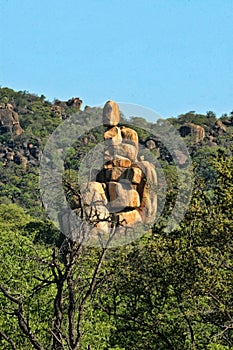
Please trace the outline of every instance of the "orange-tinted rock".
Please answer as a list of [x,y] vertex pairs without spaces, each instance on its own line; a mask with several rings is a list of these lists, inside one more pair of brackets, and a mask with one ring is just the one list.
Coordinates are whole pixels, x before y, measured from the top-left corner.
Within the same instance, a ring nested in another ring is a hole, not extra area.
[[217,129],[219,131],[226,132],[227,130],[226,126],[225,126],[221,120],[217,120],[215,124],[215,129]]
[[140,200],[138,192],[132,188],[132,186],[127,180],[124,184],[123,180],[122,182],[109,182],[108,187],[109,192],[110,204],[111,208],[118,209],[122,211],[125,208],[136,208],[140,206]]
[[139,167],[133,166],[129,169],[129,170],[128,174],[127,179],[129,179],[129,182],[130,180],[132,184],[139,184],[141,182],[142,178],[142,171]]
[[95,228],[93,233],[97,235],[97,234],[102,233],[102,234],[104,233],[108,233],[110,229],[110,223],[107,221],[99,221],[101,222],[97,222],[95,225]]
[[116,102],[109,100],[105,105],[103,109],[103,125],[106,126],[117,126],[120,120],[120,113],[119,108]]
[[113,169],[107,169],[106,172],[106,181],[110,182],[111,181],[118,181],[122,179],[127,179],[128,168],[116,167],[111,168]]
[[140,196],[140,204],[139,211],[144,223],[152,223],[155,219],[156,214],[157,210],[157,196],[156,191],[157,179],[157,175],[154,168],[153,164],[152,164],[147,161],[142,161],[137,163],[137,164],[142,170],[143,174],[142,179],[140,183],[137,188],[138,188],[138,192]]
[[107,200],[104,189],[101,183],[97,182],[88,182],[90,183],[84,184],[82,186],[82,195],[84,204],[90,206],[102,204],[107,204]]
[[195,143],[199,142],[203,140],[205,136],[205,132],[204,128],[199,125],[197,125],[193,123],[186,123],[180,127],[180,134],[182,137],[186,137],[186,136],[191,134],[194,138]]
[[90,206],[85,208],[86,213],[86,217],[90,222],[94,223],[98,223],[99,221],[108,220],[108,219],[110,215],[108,209],[103,205],[93,205],[95,206]]
[[110,162],[110,160],[108,161],[104,164],[104,169],[112,169],[113,167],[112,159]]
[[[118,127],[120,116],[118,105],[112,101],[108,101],[105,105],[103,111],[103,124],[107,127],[104,134],[105,144],[103,155],[104,165],[98,172],[96,171],[92,178],[97,180],[83,185],[82,195],[84,207],[80,209],[78,198],[74,198],[71,207],[78,216],[87,220],[83,222],[84,229],[94,242],[107,238],[113,222],[115,222],[119,225],[117,233],[126,237],[134,224],[138,223],[139,228],[141,223],[145,223],[150,224],[154,222],[157,208],[157,199],[156,190],[157,178],[154,166],[143,158],[139,162],[137,159],[139,145],[137,131],[125,126]],[[147,139],[147,146],[150,150],[156,148],[156,141]],[[181,154],[177,154],[180,163],[185,162]],[[86,138],[83,143],[87,144]]]
[[120,167],[127,168],[131,167],[131,163],[130,159],[118,155],[114,156],[110,156],[109,154],[106,155],[105,153],[105,160],[104,169],[112,169],[114,167]]
[[146,179],[146,181],[155,184],[157,184],[157,176],[154,165],[152,163],[142,160],[144,161],[137,162],[135,165],[141,169],[143,174]]
[[114,145],[118,145],[122,142],[122,138],[120,130],[120,128],[116,126],[113,127],[107,130],[104,134],[104,138],[106,142],[105,143],[105,147]]
[[9,103],[7,103],[6,106],[7,109],[13,110],[13,105]]
[[66,102],[67,106],[72,107],[74,107],[80,109],[82,104],[82,100],[78,97],[75,98],[73,97]]
[[125,180],[123,179],[129,180],[130,183],[135,184],[139,184],[141,180],[142,176],[142,171],[140,168],[131,166],[133,167],[128,168],[120,167],[114,167],[105,171],[105,177],[106,181],[118,181]]
[[112,161],[113,166],[116,167],[122,167],[127,168],[131,167],[131,160],[125,157],[117,155],[117,157],[116,155]]
[[137,158],[138,150],[136,146],[132,144],[123,143],[116,146],[114,147],[113,151],[115,155],[117,155],[128,158],[129,159],[134,162],[138,159]]
[[138,136],[136,131],[130,128],[123,126],[120,127],[122,138],[124,143],[127,143],[132,144],[136,146],[137,149],[138,147]]
[[18,114],[11,109],[9,108],[5,108],[7,109],[0,109],[0,133],[2,133],[9,132],[15,134],[13,135],[18,135],[22,134],[23,130],[20,125],[19,122],[19,118]]
[[54,115],[59,116],[63,115],[62,114],[62,107],[58,105],[52,105],[51,107],[51,111]]
[[124,212],[117,214],[116,214],[118,218],[119,222],[119,224],[124,226],[136,224],[134,223],[141,223],[142,221],[142,219],[138,211],[136,210],[132,210],[130,211]]

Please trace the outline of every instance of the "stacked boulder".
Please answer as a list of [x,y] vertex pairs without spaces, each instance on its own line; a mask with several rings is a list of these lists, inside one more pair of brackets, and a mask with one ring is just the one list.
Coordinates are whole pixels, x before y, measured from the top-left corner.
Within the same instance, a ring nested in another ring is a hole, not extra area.
[[136,131],[126,126],[119,126],[120,118],[119,106],[114,101],[108,101],[105,105],[103,111],[103,124],[105,128],[104,137],[104,145],[103,166],[96,176],[95,180],[85,184],[82,192],[84,205],[89,208],[89,217],[96,227],[103,230],[109,229],[113,220],[121,226],[131,226],[137,223],[149,224],[154,222],[157,208],[157,197],[155,189],[157,182],[156,172],[153,164],[143,159],[138,160],[138,153],[139,149],[138,136]]
[[23,132],[23,130],[20,125],[18,113],[15,112],[12,105],[8,103],[6,104],[2,103],[1,105],[0,103],[0,134],[2,134],[8,132],[15,136],[21,135]]
[[193,136],[194,140],[194,143],[197,143],[201,141],[205,138],[205,131],[203,127],[199,125],[192,123],[186,123],[182,125],[179,130],[182,137],[187,137],[185,136],[189,135]]

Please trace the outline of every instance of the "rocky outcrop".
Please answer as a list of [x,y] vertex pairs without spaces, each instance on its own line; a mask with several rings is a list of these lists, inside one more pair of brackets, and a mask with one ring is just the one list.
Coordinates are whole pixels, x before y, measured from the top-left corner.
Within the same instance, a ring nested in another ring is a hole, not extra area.
[[225,133],[227,133],[227,127],[220,119],[216,121],[212,129],[210,130],[208,136],[207,134],[208,144],[211,147],[215,147],[218,143],[218,137]]
[[61,106],[59,105],[54,104],[54,105],[51,106],[51,111],[54,116],[58,116],[58,117],[62,116],[62,114],[63,110]]
[[227,130],[226,126],[225,126],[221,120],[217,120],[215,124],[215,128],[223,132],[226,132]]
[[185,155],[182,151],[178,150],[174,150],[174,154],[179,165],[181,166],[185,164],[188,159],[187,155]]
[[194,143],[197,143],[201,141],[205,138],[205,132],[204,128],[199,125],[197,125],[193,123],[184,123],[180,128],[180,135],[183,137],[187,137],[185,136],[189,135],[193,136],[194,140]]
[[226,124],[225,126],[221,120],[217,120],[212,130],[211,131],[211,135],[215,137],[217,137],[222,134],[227,132],[227,129]]
[[51,106],[51,112],[52,116],[57,117],[61,117],[62,119],[66,119],[70,116],[69,112],[67,115],[67,108],[70,107],[75,108],[78,112],[81,108],[82,104],[82,100],[78,97],[73,97],[67,101],[61,101],[57,99],[54,102]]
[[148,139],[146,140],[145,141],[145,146],[150,150],[156,149],[156,142],[152,139]]
[[103,125],[107,127],[116,126],[120,121],[120,114],[118,105],[113,101],[109,100],[105,105],[103,109]]
[[66,103],[68,107],[73,107],[79,109],[81,108],[82,104],[82,100],[78,97],[75,98],[73,97],[66,102]]
[[28,165],[33,166],[38,166],[39,164],[39,156],[40,150],[39,152],[40,143],[38,139],[33,140],[29,141],[23,140],[23,136],[20,137],[22,138],[17,139],[9,148],[9,146],[5,144],[1,145],[0,150],[0,162],[2,162],[3,166],[8,166],[12,161],[16,164],[21,165],[24,170],[26,170],[28,166]]
[[[81,185],[81,198],[85,211],[89,216],[88,221],[94,225],[97,229],[105,231],[109,230],[113,221],[118,223],[118,226],[125,227],[132,227],[137,223],[150,224],[154,222],[157,209],[157,197],[156,192],[157,176],[154,166],[149,162],[142,159],[138,159],[138,148],[139,150],[138,136],[136,131],[126,126],[119,126],[120,118],[119,106],[114,101],[108,101],[105,105],[103,111],[103,123],[105,127],[104,138],[104,163],[102,168],[97,174],[95,180]],[[72,198],[71,209],[75,209],[77,213],[81,205],[79,198]]]
[[137,187],[138,192],[140,196],[140,203],[139,212],[142,218],[145,223],[149,224],[153,222],[155,218],[157,209],[157,196],[156,191],[157,179],[157,175],[155,170],[154,165],[147,161],[142,160],[142,161],[137,163],[137,167],[138,165],[142,171],[143,175],[141,180]]
[[[105,105],[103,111],[103,123],[105,127],[104,135],[103,167],[94,176],[90,174],[90,181],[80,185],[80,195],[74,195],[70,201],[70,210],[64,210],[64,220],[61,212],[59,215],[59,220],[61,229],[66,235],[78,238],[80,227],[84,229],[91,239],[100,239],[100,234],[107,234],[107,238],[113,224],[116,223],[118,228],[117,233],[120,238],[125,237],[126,233],[132,234],[132,228],[136,225],[145,225],[148,229],[148,224],[152,224],[155,220],[157,208],[157,196],[156,192],[157,178],[156,170],[152,164],[142,158],[138,159],[138,153],[139,147],[138,136],[136,131],[126,126],[119,126],[120,118],[120,113],[118,105],[112,101],[108,101]],[[75,221],[72,213],[78,216],[82,223],[75,227]]]
[[215,141],[216,141],[213,135],[208,135],[207,137],[208,141],[207,145],[210,147],[214,147],[218,145],[217,144]]
[[7,103],[8,104],[1,104],[0,109],[0,134],[2,134],[8,132],[12,135],[15,136],[21,135],[23,132],[23,130],[20,125],[18,113],[13,110],[13,106],[12,105]]
[[55,100],[53,106],[59,106],[63,108],[68,107],[66,106],[70,107],[74,107],[78,109],[80,109],[82,105],[82,100],[78,97],[73,97],[67,101],[63,101],[56,99]]

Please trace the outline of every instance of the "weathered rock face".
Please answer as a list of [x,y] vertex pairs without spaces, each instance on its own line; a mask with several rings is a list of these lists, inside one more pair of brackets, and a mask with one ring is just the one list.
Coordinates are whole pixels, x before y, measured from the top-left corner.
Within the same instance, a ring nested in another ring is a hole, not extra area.
[[119,182],[112,181],[108,183],[108,188],[110,203],[110,208],[114,211],[124,211],[125,209],[132,208],[138,208],[140,205],[140,200],[138,192],[135,190],[130,182],[126,180],[121,180],[123,181]]
[[154,140],[150,139],[146,140],[145,144],[146,146],[149,150],[152,150],[156,148],[156,144]]
[[133,210],[126,212],[122,212],[118,214],[117,213],[118,220],[120,225],[125,226],[129,226],[133,225],[137,223],[142,223],[142,218],[138,210]]
[[106,126],[117,126],[120,121],[120,114],[118,105],[113,101],[109,100],[105,105],[103,111],[103,125]]
[[0,134],[7,132],[17,136],[23,133],[23,129],[21,127],[19,122],[19,118],[18,113],[14,112],[12,108],[13,108],[12,105],[8,104],[4,107],[6,108],[0,108]]
[[137,159],[137,149],[134,145],[123,143],[120,144],[115,146],[109,146],[108,148],[108,152],[110,156],[110,157],[114,159],[115,156],[119,156],[124,157],[128,159],[132,162],[135,162]]
[[102,183],[96,182],[90,182],[86,184],[84,184],[82,185],[82,189],[83,199],[84,205],[91,206],[95,205],[107,204],[107,200],[104,189],[105,186],[102,185]]
[[51,108],[51,112],[54,113],[55,116],[62,116],[62,107],[59,105],[52,105]]
[[155,188],[157,184],[157,175],[155,169],[153,165],[147,161],[142,161],[137,163],[137,164],[140,168],[142,171],[143,175],[142,179],[138,185],[137,189],[140,196],[140,200],[141,204],[139,208],[139,211],[144,223],[152,223],[156,215],[157,207],[157,199],[156,188]]
[[67,106],[72,107],[76,107],[74,108],[80,109],[82,104],[82,100],[78,97],[74,98],[74,97],[70,99],[66,102]]
[[[104,162],[102,169],[97,174],[94,182],[93,180],[81,186],[81,198],[73,196],[71,204],[71,209],[78,215],[84,215],[83,212],[88,215],[88,222],[92,225],[95,238],[99,232],[108,233],[113,222],[117,223],[120,235],[130,229],[136,224],[150,224],[154,222],[157,209],[157,196],[156,192],[157,176],[154,166],[150,162],[143,160],[138,160],[138,153],[139,147],[137,131],[125,126],[118,126],[120,119],[120,115],[118,105],[112,101],[108,101],[105,105],[103,111],[103,123],[106,128],[103,136],[105,141],[104,152],[103,156]],[[64,222],[61,221],[61,227],[68,227],[67,218],[65,212]]]
[[181,166],[185,164],[187,160],[187,156],[181,151],[179,150],[175,150],[174,152],[174,156],[175,155],[179,165],[181,165]]
[[[92,182],[87,185],[88,191],[88,201],[85,197],[87,192],[84,192],[84,199],[85,205],[92,205],[94,199],[98,201],[102,201],[102,209],[106,218],[106,212],[109,216],[114,215],[114,219],[118,221],[119,225],[127,226],[131,226],[136,223],[152,223],[155,219],[157,208],[157,197],[155,189],[157,182],[157,177],[155,169],[153,165],[147,161],[138,161],[138,148],[139,150],[138,136],[136,131],[126,126],[118,126],[120,119],[120,115],[118,105],[112,101],[108,101],[105,105],[103,111],[103,124],[107,127],[104,136],[105,143],[104,160],[104,166],[99,172],[96,177],[96,182]],[[103,206],[107,208],[107,212],[103,210]]]
[[227,130],[226,124],[225,126],[221,120],[217,120],[214,127],[214,136],[217,137],[223,133],[225,133]]
[[205,132],[204,128],[199,125],[197,125],[193,123],[186,123],[180,127],[180,134],[182,137],[186,137],[186,136],[191,134],[194,138],[194,142],[197,143],[201,141],[205,138]]
[[78,109],[80,109],[82,104],[82,100],[78,97],[73,97],[67,101],[61,101],[57,99],[54,101],[54,105],[52,106],[58,106],[63,107],[67,106],[70,107],[74,107]]
[[70,113],[71,112],[67,111],[67,107],[71,107],[77,110],[78,112],[81,108],[82,104],[82,100],[78,97],[72,97],[67,101],[63,101],[56,99],[55,98],[54,102],[51,106],[51,115],[55,117],[59,117],[64,120],[68,118],[70,115]]
[[106,142],[106,146],[111,147],[109,148],[120,145],[122,142],[122,138],[121,131],[119,127],[115,126],[107,130],[104,134],[104,138]]
[[132,164],[131,160],[125,157],[115,154],[110,150],[105,150],[104,157],[105,163],[104,165],[104,169],[111,169],[114,167],[122,167],[129,168]]
[[122,137],[123,143],[130,144],[134,145],[137,151],[138,151],[138,136],[136,131],[130,128],[123,126],[120,128]]

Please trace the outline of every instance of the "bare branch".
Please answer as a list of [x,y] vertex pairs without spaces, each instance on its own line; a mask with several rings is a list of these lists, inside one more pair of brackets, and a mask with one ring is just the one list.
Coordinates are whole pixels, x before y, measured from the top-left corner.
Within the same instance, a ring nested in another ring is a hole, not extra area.
[[4,332],[0,331],[0,341],[2,337],[4,339],[11,345],[11,346],[13,350],[17,350],[17,349],[12,339],[5,334]]
[[64,344],[63,344],[62,340],[60,340],[56,334],[51,330],[50,331],[52,335],[61,346],[63,350],[65,350]]
[[1,285],[0,286],[0,290],[4,295],[7,299],[16,304],[18,308],[14,311],[14,313],[17,317],[19,326],[20,328],[29,340],[36,350],[45,350],[43,346],[39,343],[36,337],[32,332],[30,326],[29,321],[25,319],[24,306],[22,299],[18,299],[11,295],[6,289],[6,288]]
[[75,318],[76,304],[74,286],[74,282],[71,276],[68,276],[67,281],[68,288],[69,294],[69,304],[68,311],[69,329],[69,343],[71,344],[71,348],[73,349],[75,344]]
[[116,226],[113,226],[107,242],[105,247],[102,248],[102,251],[93,273],[91,281],[88,289],[84,297],[83,297],[79,306],[79,310],[77,326],[77,336],[75,344],[74,349],[75,350],[79,349],[82,336],[82,333],[81,328],[85,305],[87,300],[90,298],[94,291],[97,281],[97,277],[100,270],[103,262],[110,243],[111,243],[116,231]]

